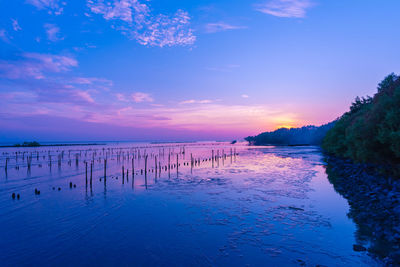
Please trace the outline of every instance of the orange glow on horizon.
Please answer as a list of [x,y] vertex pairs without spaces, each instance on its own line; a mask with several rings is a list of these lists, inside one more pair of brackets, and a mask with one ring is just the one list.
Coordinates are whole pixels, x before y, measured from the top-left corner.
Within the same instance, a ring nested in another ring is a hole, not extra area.
[[286,124],[280,124],[282,125],[277,125],[275,128],[275,130],[283,128],[292,129],[290,128],[295,128],[298,126]]

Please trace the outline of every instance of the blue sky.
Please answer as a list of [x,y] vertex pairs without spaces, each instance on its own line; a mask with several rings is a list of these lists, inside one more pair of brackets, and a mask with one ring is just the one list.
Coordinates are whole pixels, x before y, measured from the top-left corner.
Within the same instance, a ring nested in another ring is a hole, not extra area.
[[14,0],[0,2],[0,141],[44,140],[193,140],[239,138],[284,126],[288,127],[329,122],[342,114],[356,96],[373,95],[378,82],[391,72],[399,73],[400,37],[396,32],[400,24],[397,14],[400,7],[400,1],[356,0],[352,1],[296,0],[219,1],[103,0]]

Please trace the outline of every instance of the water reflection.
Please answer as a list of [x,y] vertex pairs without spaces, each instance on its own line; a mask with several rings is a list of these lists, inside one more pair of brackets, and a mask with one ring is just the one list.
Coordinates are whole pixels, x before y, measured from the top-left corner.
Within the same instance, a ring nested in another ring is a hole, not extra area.
[[355,234],[357,244],[353,249],[360,250],[367,249],[369,253],[375,257],[382,259],[386,264],[400,266],[400,213],[398,196],[400,196],[400,188],[397,183],[380,176],[377,172],[359,164],[355,166],[347,162],[341,160],[326,158],[327,164],[326,171],[329,180],[332,184],[337,192],[347,199],[350,206],[350,209],[347,215],[356,223],[357,227]]
[[[353,252],[355,225],[345,216],[348,208],[345,200],[335,193],[324,172],[321,153],[317,148],[251,147],[241,145],[201,144],[157,145],[146,144],[140,147],[134,145],[79,148],[57,148],[37,152],[45,157],[32,165],[32,177],[28,180],[25,172],[9,169],[9,183],[0,180],[0,228],[9,230],[0,234],[0,262],[10,265],[32,264],[37,265],[96,265],[183,265],[232,266],[257,265],[284,266],[301,264],[334,266],[375,265],[366,253]],[[70,159],[61,157],[61,173],[48,174],[49,166],[39,167],[40,162],[48,160],[49,156],[64,155],[71,155],[85,163],[85,168],[77,169],[70,165]],[[11,192],[18,192],[23,196],[20,202],[10,200]],[[33,188],[39,188],[42,192],[39,198],[31,195]],[[67,188],[71,180],[77,188]],[[25,168],[20,158],[19,165]],[[61,190],[48,190],[53,187]]]

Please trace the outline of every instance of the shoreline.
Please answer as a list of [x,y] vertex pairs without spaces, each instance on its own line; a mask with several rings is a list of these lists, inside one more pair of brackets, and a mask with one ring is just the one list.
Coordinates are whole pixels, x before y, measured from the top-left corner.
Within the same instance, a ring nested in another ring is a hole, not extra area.
[[252,144],[250,143],[247,145],[252,146],[270,146],[285,147],[285,146],[289,147],[293,147],[308,146],[317,146],[321,147],[320,145],[316,144]]
[[21,146],[16,145],[12,145],[0,146],[0,148],[30,148],[47,147],[55,147],[60,146],[64,147],[69,146],[92,146],[107,145],[105,144],[99,143],[95,143],[91,144],[87,143],[89,144],[47,144],[35,146],[27,146],[19,145]]

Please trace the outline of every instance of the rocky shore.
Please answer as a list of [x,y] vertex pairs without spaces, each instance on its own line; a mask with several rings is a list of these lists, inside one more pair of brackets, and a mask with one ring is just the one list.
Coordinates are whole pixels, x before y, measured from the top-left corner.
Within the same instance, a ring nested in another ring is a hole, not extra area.
[[329,179],[337,192],[347,199],[350,206],[350,210],[348,215],[357,225],[356,239],[358,243],[354,245],[354,251],[363,251],[367,250],[370,255],[380,259],[386,266],[400,266],[400,178],[390,177],[386,177],[378,173],[376,166],[365,164],[356,164],[349,160],[326,156],[326,170]]

